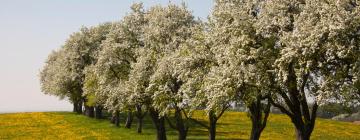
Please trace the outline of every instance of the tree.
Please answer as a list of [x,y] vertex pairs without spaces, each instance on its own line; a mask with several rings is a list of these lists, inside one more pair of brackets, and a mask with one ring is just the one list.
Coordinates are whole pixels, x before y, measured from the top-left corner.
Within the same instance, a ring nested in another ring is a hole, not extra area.
[[[284,113],[291,118],[296,130],[296,138],[304,140],[309,139],[315,124],[317,108],[320,102],[336,96],[336,92],[327,91],[323,86],[329,82],[331,75],[337,71],[336,67],[343,66],[338,64],[345,62],[347,57],[352,54],[351,50],[356,46],[351,43],[356,37],[355,35],[358,31],[359,23],[355,20],[359,18],[359,9],[357,2],[351,1],[323,1],[297,0],[291,1],[278,0],[274,1],[266,1],[258,8],[259,14],[256,24],[257,32],[267,38],[276,38],[276,47],[280,49],[279,57],[277,57],[273,66],[274,70],[272,72],[276,75],[273,88],[276,93],[271,100],[272,104],[277,107]],[[309,104],[313,104],[312,108]]]
[[190,103],[191,111],[190,113],[195,110],[201,109],[205,109],[205,112],[208,118],[208,124],[204,124],[194,119],[190,118],[192,116],[187,117],[198,124],[208,129],[209,136],[209,140],[215,140],[216,132],[216,126],[217,122],[223,114],[230,106],[230,102],[217,102],[216,104],[212,104],[214,100],[212,100],[212,95],[215,95],[213,89],[215,88],[208,87],[212,80],[210,77],[212,69],[217,66],[213,53],[211,51],[209,46],[206,45],[198,47],[195,52],[193,49],[193,54],[190,58],[188,63],[189,63],[185,70],[187,70],[185,74],[189,77],[185,78],[188,80],[184,90],[185,94],[187,91],[190,98],[188,99]]
[[105,106],[110,111],[114,114],[115,121],[118,122],[118,115],[120,111],[128,111],[129,113],[126,125],[125,126],[129,128],[131,126],[132,118],[132,111],[134,107],[129,104],[127,100],[127,96],[125,88],[126,86],[126,81],[128,80],[131,68],[132,63],[136,62],[136,49],[143,47],[143,44],[140,37],[142,33],[142,27],[146,22],[144,19],[144,12],[141,4],[135,4],[131,7],[133,11],[126,16],[118,23],[113,26],[105,41],[103,41],[101,46],[103,47],[99,55],[99,61],[95,64],[96,74],[99,78],[99,83],[101,90],[97,95],[100,98],[106,99]]
[[[42,89],[45,93],[47,93],[55,95],[59,95],[61,98],[68,97],[70,98],[74,105],[74,111],[81,113],[82,111],[82,104],[87,100],[83,95],[83,86],[85,77],[84,70],[86,67],[96,62],[97,56],[97,51],[99,50],[101,41],[105,39],[106,35],[109,31],[110,24],[106,23],[95,27],[87,28],[83,27],[80,31],[72,34],[59,51],[51,54],[48,61],[43,70],[40,74],[41,79]],[[89,116],[92,116],[91,107],[89,107],[85,104],[86,111]]]
[[[360,84],[359,77],[360,71],[360,66],[359,62],[360,58],[360,44],[359,40],[360,36],[359,22],[357,21],[360,17],[359,16],[359,3],[352,1],[348,1],[344,2],[338,2],[337,4],[341,9],[343,13],[342,16],[347,16],[342,18],[336,33],[336,38],[334,38],[333,45],[330,49],[325,52],[328,54],[328,61],[323,65],[331,65],[325,69],[328,76],[323,79],[323,83],[320,88],[321,98],[322,104],[329,102],[333,102],[340,103],[347,106],[358,106],[360,99]],[[334,92],[339,94],[331,94]]]
[[171,115],[171,109],[175,110],[174,114],[175,122],[175,126],[169,121],[170,126],[174,127],[179,133],[179,139],[185,139],[189,128],[189,123],[195,122],[209,130],[209,139],[215,139],[216,122],[227,108],[225,105],[221,112],[214,112],[214,110],[205,111],[209,118],[209,125],[203,123],[191,117],[192,112],[195,110],[202,109],[207,105],[208,101],[205,97],[207,92],[203,92],[204,84],[204,79],[209,72],[211,67],[215,65],[213,54],[210,50],[210,46],[206,42],[206,32],[203,24],[200,23],[190,28],[191,32],[191,37],[186,40],[176,51],[162,58],[158,62],[157,68],[154,74],[151,78],[152,86],[150,89],[155,93],[154,98],[154,106],[161,111],[159,115]]
[[72,75],[67,74],[67,69],[63,66],[66,65],[68,61],[65,60],[66,51],[62,48],[61,47],[58,51],[54,51],[49,55],[45,65],[43,69],[40,73],[40,78],[41,90],[46,94],[48,94],[60,97],[60,99],[68,98],[73,104],[74,108],[73,111],[81,114],[82,110],[81,93],[77,92],[76,91],[76,85],[72,82],[71,77]]
[[182,115],[183,108],[181,106],[183,102],[181,93],[179,91],[182,85],[182,81],[178,80],[176,76],[173,76],[174,72],[172,62],[173,64],[173,60],[170,55],[169,57],[164,57],[157,61],[157,66],[155,71],[150,80],[150,85],[147,92],[152,93],[154,102],[153,104],[155,109],[159,110],[160,116],[165,117],[169,116],[171,109],[175,109],[175,114],[176,126],[172,124],[172,122],[167,118],[168,122],[174,129],[178,131],[179,140],[185,140],[188,127],[184,124],[183,120]]
[[149,79],[158,68],[158,64],[163,57],[175,51],[183,41],[190,36],[190,32],[189,28],[195,23],[192,14],[184,7],[179,7],[175,5],[169,5],[165,7],[155,6],[146,11],[145,18],[146,23],[143,27],[143,33],[141,37],[144,43],[144,48],[138,48],[137,53],[138,58],[132,67],[128,84],[128,91],[131,93],[129,101],[133,101],[133,105],[138,106],[136,107],[145,106],[149,111],[149,113],[157,130],[157,138],[162,140],[166,139],[165,122],[164,116],[160,115],[159,109],[153,106],[154,101],[152,97],[155,93],[153,91],[153,85]]
[[157,130],[157,140],[166,139],[165,133],[164,118],[159,118],[158,113],[152,106],[152,99],[151,95],[144,91],[149,85],[149,80],[151,75],[153,74],[155,61],[153,52],[145,48],[140,48],[136,51],[138,55],[136,62],[132,64],[131,68],[132,68],[129,75],[129,79],[126,84],[127,84],[126,89],[129,94],[128,98],[129,104],[136,106],[138,117],[139,124],[138,127],[138,133],[142,128],[142,123],[144,115],[141,113],[144,109],[148,110],[150,115]]
[[[148,40],[152,48],[156,53],[156,61],[154,71],[150,78],[149,87],[145,90],[150,94],[152,94],[153,102],[152,106],[159,112],[160,117],[165,117],[171,127],[178,131],[178,135],[180,140],[186,139],[188,129],[189,129],[188,123],[189,119],[183,117],[187,115],[189,107],[186,94],[182,92],[182,86],[187,80],[180,77],[182,69],[185,65],[184,64],[185,60],[181,53],[182,48],[191,40],[192,36],[196,35],[197,31],[202,29],[198,21],[194,20],[191,12],[187,10],[185,6],[179,7],[174,5],[170,5],[164,8],[156,7],[150,11],[162,10],[164,12],[154,16],[163,18],[161,19],[152,17],[152,19],[159,19],[157,21],[149,20],[149,27],[145,27],[148,29],[153,29],[146,32],[146,35],[153,36],[154,39]],[[174,109],[175,126],[168,117],[172,114],[170,110]],[[152,22],[161,22],[160,25],[152,25]],[[164,31],[160,34],[157,33],[157,30]],[[177,66],[181,64],[181,68]]]
[[76,87],[76,92],[80,94],[85,106],[85,114],[91,117],[95,116],[94,115],[94,108],[86,104],[87,100],[86,96],[82,96],[85,76],[84,71],[86,67],[97,62],[97,54],[100,49],[100,45],[103,40],[105,40],[107,34],[108,34],[111,25],[110,23],[100,24],[100,25],[88,28],[84,27],[79,32],[72,35],[70,37],[66,42],[64,46],[64,50],[68,53],[65,58],[69,64],[62,66],[68,69],[67,70],[66,73],[72,76],[71,78],[73,83],[75,83]]
[[212,13],[209,19],[209,26],[208,41],[211,46],[211,50],[216,64],[211,68],[204,81],[204,90],[207,100],[207,110],[212,110],[221,112],[232,103],[238,103],[243,102],[249,109],[249,114],[252,124],[252,129],[250,139],[259,139],[262,132],[265,127],[270,110],[270,104],[267,99],[271,96],[271,86],[273,74],[267,72],[272,66],[278,51],[275,47],[275,42],[273,38],[265,38],[258,34],[255,25],[258,17],[258,12],[261,1],[256,0],[248,1],[243,1],[237,0],[227,1],[217,0]]
[[[182,87],[188,85],[188,80],[184,73],[182,73],[185,67],[194,67],[190,62],[185,60],[186,56],[181,56],[181,51],[176,51],[171,55],[164,57],[158,61],[157,65],[156,70],[152,76],[150,82],[151,86],[148,88],[154,95],[152,96],[154,101],[153,105],[156,109],[160,111],[160,115],[165,117],[172,128],[178,131],[178,138],[182,140],[186,139],[187,133],[189,129],[189,124],[192,119],[188,115],[191,108],[189,104],[189,96],[192,96],[193,92],[185,91],[187,87]],[[169,119],[173,113],[174,115],[175,124],[173,124],[171,119]]]
[[102,119],[102,110],[104,109],[103,105],[105,104],[106,100],[107,99],[103,97],[105,96],[99,96],[99,93],[103,91],[100,90],[102,90],[99,82],[99,78],[96,74],[96,68],[94,64],[93,64],[89,66],[84,70],[85,77],[84,81],[83,92],[84,96],[86,96],[88,101],[85,103],[89,106],[94,106],[95,108],[95,112],[94,117],[98,119]]

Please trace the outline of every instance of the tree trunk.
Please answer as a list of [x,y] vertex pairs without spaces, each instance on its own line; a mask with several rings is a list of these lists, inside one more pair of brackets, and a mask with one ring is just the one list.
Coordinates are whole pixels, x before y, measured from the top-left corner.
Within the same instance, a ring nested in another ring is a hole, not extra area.
[[[287,111],[282,107],[276,104],[277,103],[271,103],[281,108],[282,112],[289,116],[291,118],[292,122],[295,127],[296,137],[297,140],[309,140],[312,132],[315,125],[316,115],[317,105],[316,103],[313,107],[311,116],[305,117],[299,109],[293,109],[292,112],[294,114],[289,114],[289,111]],[[291,107],[293,107],[292,105]]]
[[[296,131],[296,140],[309,140],[315,124],[317,108],[318,106],[316,101],[312,108],[311,113],[308,105],[308,101],[306,98],[306,94],[305,92],[308,79],[310,74],[307,72],[300,76],[296,75],[295,66],[294,62],[291,61],[288,67],[288,74],[285,86],[286,91],[279,87],[275,87],[277,90],[278,94],[280,94],[285,104],[275,103],[273,99],[269,98],[271,104],[280,109],[284,113],[291,118],[293,124],[294,124]],[[298,82],[297,78],[301,78],[301,82]]]
[[176,128],[178,132],[178,139],[181,140],[186,140],[188,128],[186,128],[186,126],[184,124],[184,120],[183,120],[181,111],[177,106],[175,109]]
[[125,125],[125,129],[126,128],[130,129],[133,121],[133,116],[131,111],[128,111],[127,117]]
[[85,105],[85,115],[92,118],[94,117],[94,107]]
[[159,124],[158,126],[157,135],[157,139],[160,140],[164,140],[168,139],[166,137],[165,120],[164,117],[162,117],[158,119]]
[[186,140],[187,134],[187,130],[183,130],[185,129],[182,130],[178,130],[179,134],[178,135],[178,139],[181,140]]
[[139,117],[137,117],[138,121],[137,128],[137,133],[142,133],[143,122],[143,118]]
[[119,127],[120,125],[120,115],[119,111],[116,111],[114,115],[114,123],[116,127]]
[[116,117],[114,113],[113,113],[110,119],[110,123],[115,124],[115,120],[117,119],[115,119]]
[[150,115],[157,131],[157,140],[164,140],[168,139],[166,137],[165,120],[164,117],[159,117],[159,113],[155,110],[151,108],[150,110],[149,108]]
[[250,140],[259,140],[260,139],[261,131],[260,133],[260,128],[257,126],[253,124],[252,127],[251,133]]
[[95,116],[95,113],[94,108],[95,107],[91,106],[90,105],[89,110],[88,116],[92,118],[96,117]]
[[88,111],[89,109],[87,105],[84,105],[84,108],[83,115],[88,116]]
[[249,107],[249,111],[252,124],[252,128],[251,133],[250,140],[259,140],[261,133],[261,109],[259,109],[256,105],[256,103],[252,103]]
[[76,113],[81,114],[82,114],[83,106],[83,102],[81,101],[79,101],[78,104],[77,108],[78,106],[78,111],[77,109],[78,112]]
[[210,110],[209,117],[209,131],[208,129],[209,133],[209,140],[215,140],[216,134],[216,124],[217,120],[215,115],[212,110],[211,112]]
[[[251,120],[252,124],[252,128],[251,133],[250,140],[259,140],[262,132],[266,125],[267,119],[269,115],[271,104],[270,106],[269,100],[266,106],[265,106],[261,103],[262,97],[261,99],[261,95],[257,96],[257,99],[248,106]],[[264,117],[262,117],[263,113],[261,112],[264,112]]]
[[143,119],[145,116],[147,114],[142,112],[142,107],[140,105],[136,105],[136,111],[135,116],[136,116],[138,121],[137,128],[137,133],[142,133],[143,121]]
[[77,112],[75,113],[81,114],[82,112],[82,102],[80,101],[74,101],[73,106],[73,112]]
[[[316,116],[317,107],[318,107],[317,103],[315,103],[312,109],[311,115],[309,112],[309,108],[308,110],[307,105],[306,106],[302,105],[301,107],[304,108],[306,107],[307,109],[302,111],[298,109],[294,109],[293,113],[290,117],[295,127],[296,135],[296,139],[299,140],[309,140],[314,127],[315,126]],[[302,113],[304,112],[307,114]],[[308,112],[305,112],[306,110]],[[298,106],[297,108],[299,108]]]
[[310,134],[307,133],[310,133],[300,129],[297,129],[295,130],[296,134],[296,139],[299,140],[310,140]]
[[73,112],[78,112],[78,104],[79,103],[75,102],[73,104]]
[[209,140],[215,140],[216,134],[216,122],[210,122],[209,133]]
[[98,119],[102,119],[103,115],[102,117],[102,107],[100,106],[96,106],[95,109],[95,118]]
[[302,119],[302,116],[300,115],[294,115],[292,119],[293,125],[294,123],[295,129],[296,139],[299,140],[309,140],[315,123],[315,120],[310,122],[304,123]]

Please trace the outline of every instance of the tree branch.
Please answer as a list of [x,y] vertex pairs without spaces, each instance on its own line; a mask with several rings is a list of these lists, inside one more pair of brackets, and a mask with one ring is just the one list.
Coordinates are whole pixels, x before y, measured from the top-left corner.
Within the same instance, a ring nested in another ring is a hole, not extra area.
[[306,122],[310,121],[310,117],[309,110],[306,97],[304,89],[307,82],[309,76],[309,72],[308,72],[302,76],[302,80],[303,80],[300,88],[300,92],[301,96],[300,101],[302,108],[301,107],[302,111],[303,115],[304,115],[305,121]]
[[280,95],[284,100],[287,106],[288,106],[291,111],[292,111],[296,110],[293,108],[293,104],[288,96],[289,95],[285,95],[287,94],[281,90],[279,86],[277,89],[277,90]]
[[271,100],[269,100],[272,105],[280,109],[281,111],[282,112],[289,116],[289,117],[293,117],[293,114],[290,112],[285,108],[281,105],[274,102],[272,98],[268,98]]
[[282,90],[279,86],[275,86],[274,83],[276,83],[274,79],[275,79],[273,75],[270,75],[270,79],[272,84],[271,85],[272,88],[276,89],[276,92],[280,94],[280,95],[284,100],[286,104],[292,112],[293,110],[294,112],[294,108],[292,108],[293,105],[290,99],[286,93],[282,91]]
[[218,120],[223,114],[230,106],[231,105],[228,104],[224,105],[224,106],[221,112],[218,116],[215,116],[215,120]]
[[261,128],[260,132],[261,130],[261,133],[266,126],[267,122],[267,120],[268,118],[270,113],[270,109],[271,105],[269,100],[271,100],[269,98],[272,98],[270,97],[268,97],[268,98],[268,102],[264,111],[265,116],[264,117]]

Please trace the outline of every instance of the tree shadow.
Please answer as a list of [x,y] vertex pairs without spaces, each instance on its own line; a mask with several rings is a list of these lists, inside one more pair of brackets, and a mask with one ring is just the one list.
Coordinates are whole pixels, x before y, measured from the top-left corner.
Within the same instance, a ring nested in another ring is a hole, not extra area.
[[[194,122],[189,122],[188,124],[190,128],[188,132],[188,138],[194,140],[207,140],[208,138],[208,130],[202,126]],[[143,125],[143,131],[140,135],[154,135],[156,132],[156,130],[151,119],[149,115],[144,116]],[[241,134],[241,135],[245,135],[245,132],[239,131],[233,131],[229,130],[231,131],[217,131],[216,134],[218,140],[244,140],[246,139],[236,138],[220,138],[218,137],[223,137]],[[176,137],[177,135],[177,131],[169,126],[168,122],[166,122],[166,135],[169,136]],[[127,115],[126,113],[120,113],[120,117],[121,125],[123,125],[119,127],[123,127],[125,123]],[[133,122],[131,129],[132,129],[136,132],[137,124],[137,119],[135,116]],[[217,126],[237,125],[238,124],[230,123],[218,123]],[[207,120],[201,119],[197,120],[205,124],[208,124]],[[106,114],[104,118],[110,120],[111,114]],[[174,117],[169,117],[170,120],[174,121]]]

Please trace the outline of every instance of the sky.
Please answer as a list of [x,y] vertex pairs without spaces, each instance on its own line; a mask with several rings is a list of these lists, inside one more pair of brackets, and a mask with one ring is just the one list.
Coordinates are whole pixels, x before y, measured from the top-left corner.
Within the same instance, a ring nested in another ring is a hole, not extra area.
[[67,100],[60,100],[56,97],[43,94],[40,89],[39,77],[39,73],[49,53],[53,50],[58,48],[63,44],[70,34],[77,31],[83,26],[92,26],[100,23],[119,20],[130,11],[131,4],[138,2],[143,2],[145,7],[147,7],[158,4],[167,5],[169,2],[179,4],[184,1],[190,10],[193,11],[194,16],[202,19],[206,19],[210,12],[213,5],[213,0],[105,0],[10,0],[0,0],[0,112],[18,112],[41,111],[68,111],[72,110],[72,106]]

